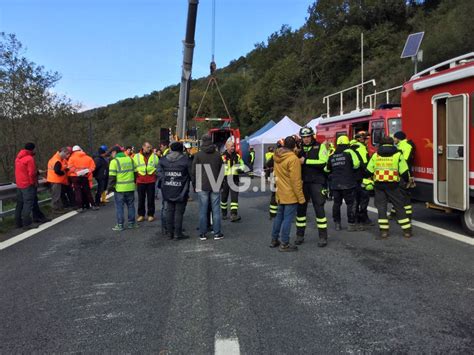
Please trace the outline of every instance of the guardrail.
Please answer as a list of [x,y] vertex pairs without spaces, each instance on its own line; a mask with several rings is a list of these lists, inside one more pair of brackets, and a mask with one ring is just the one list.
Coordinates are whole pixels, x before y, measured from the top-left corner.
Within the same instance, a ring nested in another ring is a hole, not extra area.
[[[9,184],[0,186],[0,221],[2,221],[4,217],[10,216],[15,214],[15,209],[8,210],[3,212],[3,201],[9,199],[16,199],[17,193],[17,188],[16,184],[13,183]],[[40,179],[38,187],[38,192],[44,191],[48,189],[48,185],[46,179]],[[51,198],[47,198],[38,202],[39,204],[43,204],[47,202],[51,201]]]

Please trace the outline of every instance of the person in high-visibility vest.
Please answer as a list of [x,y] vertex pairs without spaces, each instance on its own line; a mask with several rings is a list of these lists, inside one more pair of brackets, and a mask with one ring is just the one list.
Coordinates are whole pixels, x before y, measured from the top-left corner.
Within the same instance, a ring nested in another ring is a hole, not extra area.
[[76,144],[72,149],[72,153],[68,160],[68,175],[70,178],[74,189],[77,212],[84,212],[86,208],[90,207],[94,210],[98,210],[100,208],[96,204],[91,192],[91,181],[93,173],[95,169],[95,164],[93,159],[83,151],[81,147]]
[[235,150],[235,144],[230,138],[225,145],[226,149],[221,156],[223,163],[225,176],[223,182],[221,192],[221,211],[223,220],[227,220],[228,204],[228,198],[230,193],[230,219],[232,223],[238,221],[242,218],[238,214],[239,205],[238,200],[239,193],[238,189],[240,181],[239,174],[244,170],[244,163],[240,155]]
[[302,139],[302,148],[299,156],[302,167],[303,190],[306,202],[298,206],[296,221],[297,233],[295,244],[299,245],[303,243],[305,234],[307,209],[308,204],[311,200],[316,216],[316,224],[319,236],[318,247],[325,247],[327,244],[328,233],[327,232],[327,220],[324,207],[327,193],[326,189],[327,185],[326,173],[324,171],[329,156],[325,144],[320,143],[314,139],[314,130],[310,127],[302,127],[299,132],[299,135]]
[[355,207],[356,192],[356,188],[358,184],[357,173],[360,163],[359,159],[355,152],[350,148],[349,139],[346,135],[340,135],[337,140],[337,147],[334,153],[329,158],[325,171],[329,173],[331,178],[330,183],[330,187],[333,192],[334,200],[332,213],[336,231],[342,230],[341,221],[341,207],[343,199],[347,207],[348,231],[357,231]]
[[380,142],[377,152],[373,154],[367,166],[367,177],[373,177],[375,184],[375,205],[378,211],[378,221],[380,233],[377,239],[385,239],[389,237],[389,221],[387,217],[387,203],[391,202],[397,211],[398,222],[402,228],[404,237],[409,239],[412,235],[411,224],[410,220],[407,216],[404,207],[404,199],[399,186],[400,180],[409,181],[410,175],[408,166],[402,154],[394,145],[393,137],[383,137]]
[[369,204],[370,198],[369,192],[366,188],[362,186],[365,172],[369,159],[369,155],[367,147],[367,143],[369,139],[369,135],[364,131],[358,131],[350,145],[352,150],[356,153],[360,161],[360,166],[356,174],[356,178],[358,183],[356,189],[356,200],[355,204],[356,218],[357,223],[362,230],[364,226],[375,225],[369,218],[367,209]]
[[272,147],[268,147],[267,151],[265,154],[265,165],[264,163],[265,171],[265,178],[268,179],[270,178],[271,174],[273,171],[273,166],[270,167],[268,164],[273,157],[274,155],[274,148],[271,146]]
[[[158,156],[152,151],[152,145],[148,142],[144,142],[141,149],[133,158],[135,169],[137,176],[138,210],[137,222],[141,222],[145,220],[146,215],[149,222],[154,221],[155,209],[155,191],[157,179],[156,171],[157,171],[159,160]],[[146,210],[145,207],[145,201],[146,205]]]
[[249,158],[248,163],[249,161],[248,167],[250,172],[253,172],[253,168],[255,160],[255,152],[253,147],[250,147],[249,150]]
[[[403,131],[399,131],[394,134],[394,142],[396,146],[402,153],[407,163],[410,173],[412,172],[412,168],[414,160],[414,156],[415,148],[414,143],[410,140],[408,140],[406,135]],[[413,177],[410,177],[410,181],[401,183],[401,192],[404,197],[404,208],[407,215],[410,219],[412,218],[413,210],[411,202],[411,197],[410,190],[414,185],[414,181]],[[390,214],[393,218],[396,214],[396,211],[393,207]]]
[[128,215],[128,222],[127,229],[138,228],[135,217],[135,211],[134,200],[136,184],[135,183],[135,166],[132,158],[128,156],[117,146],[116,146],[111,149],[111,160],[109,166],[109,181],[108,185],[109,191],[114,191],[114,196],[116,211],[117,224],[112,229],[115,231],[123,231],[125,228],[124,221],[124,205],[127,205]]
[[67,161],[71,154],[71,153],[67,147],[63,147],[53,155],[53,157],[48,161],[47,172],[47,180],[51,187],[51,195],[52,209],[54,213],[64,213],[64,208],[62,200],[62,196],[65,191],[63,187],[69,184],[68,180],[67,169]]

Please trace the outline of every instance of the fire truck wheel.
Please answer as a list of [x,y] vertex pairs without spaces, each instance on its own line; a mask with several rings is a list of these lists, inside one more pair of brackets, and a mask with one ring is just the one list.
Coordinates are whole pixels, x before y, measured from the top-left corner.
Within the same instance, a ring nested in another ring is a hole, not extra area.
[[463,227],[466,233],[471,236],[474,236],[474,205],[470,205],[469,209],[464,212],[461,216],[461,219]]

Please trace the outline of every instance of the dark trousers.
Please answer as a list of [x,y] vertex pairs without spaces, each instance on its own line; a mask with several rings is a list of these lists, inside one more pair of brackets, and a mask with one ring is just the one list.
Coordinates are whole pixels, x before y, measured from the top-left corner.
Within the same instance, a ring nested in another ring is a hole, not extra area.
[[24,189],[17,189],[17,198],[15,212],[15,223],[17,227],[27,226],[33,222],[42,222],[45,218],[45,216],[40,209],[37,194],[37,189],[34,185]]
[[97,188],[95,196],[95,203],[98,207],[99,204],[100,206],[102,193],[106,191],[108,183],[108,180],[106,179],[96,179],[97,184]]
[[406,229],[411,228],[411,223],[405,212],[404,205],[404,197],[401,192],[398,183],[396,186],[384,187],[377,187],[376,185],[375,192],[375,200],[374,198],[375,205],[378,211],[378,218],[379,228],[382,230],[389,230],[389,222],[387,216],[387,206],[388,202],[392,203],[392,204],[397,212],[397,219],[402,229]]
[[276,200],[276,193],[274,190],[271,194],[271,196],[269,208],[269,212],[270,218],[272,218],[276,217],[278,210],[278,204]]
[[[138,202],[138,215],[143,216],[147,215],[153,217],[155,213],[155,183],[148,183],[144,184],[140,183],[142,184],[137,184]],[[147,206],[145,207],[145,201]]]
[[71,184],[68,185],[63,185],[62,188],[62,193],[61,197],[62,201],[64,207],[74,207],[75,205],[75,196],[74,191]]
[[228,179],[233,179],[234,186],[239,186],[239,178],[236,174],[232,176],[226,176],[223,181],[221,192],[221,211],[223,215],[227,215],[228,207],[228,203],[227,201],[230,193],[231,204],[230,202],[230,214],[238,214],[238,210],[239,206],[238,201],[239,192],[237,191],[229,185]]
[[358,184],[355,191],[355,201],[356,221],[357,223],[361,223],[368,222],[369,220],[367,209],[369,204],[370,198],[369,192],[364,188]]
[[94,201],[90,187],[88,177],[79,177],[75,176],[71,177],[72,185],[74,190],[76,206],[79,209],[84,208],[88,208],[95,205]]
[[167,231],[170,236],[182,236],[182,231],[183,217],[185,212],[186,206],[186,202],[177,202],[167,201]]
[[296,221],[297,231],[297,236],[304,236],[305,232],[306,224],[306,218],[307,208],[309,201],[312,201],[313,207],[315,211],[316,217],[316,222],[318,230],[327,230],[327,219],[325,215],[324,205],[325,203],[325,197],[322,192],[325,187],[321,184],[309,183],[303,183],[303,192],[305,197],[306,203],[298,205]]
[[347,207],[347,216],[349,224],[356,224],[355,209],[356,205],[355,204],[355,200],[356,192],[355,188],[351,189],[337,190],[333,190],[333,196],[334,200],[332,213],[334,222],[339,223],[341,222],[341,207],[343,199]]
[[36,189],[33,185],[29,187],[24,189],[17,189],[17,196],[15,212],[15,222],[17,227],[22,227],[22,226],[26,227],[32,223],[32,217],[31,217],[35,200],[36,193]]

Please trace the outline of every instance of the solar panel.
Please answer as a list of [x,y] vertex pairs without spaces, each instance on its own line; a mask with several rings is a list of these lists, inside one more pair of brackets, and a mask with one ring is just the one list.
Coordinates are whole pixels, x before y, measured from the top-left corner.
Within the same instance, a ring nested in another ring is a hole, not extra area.
[[419,33],[410,34],[407,39],[403,50],[401,56],[401,58],[405,58],[412,57],[416,56],[418,52],[420,46],[424,35],[424,32],[417,32]]

